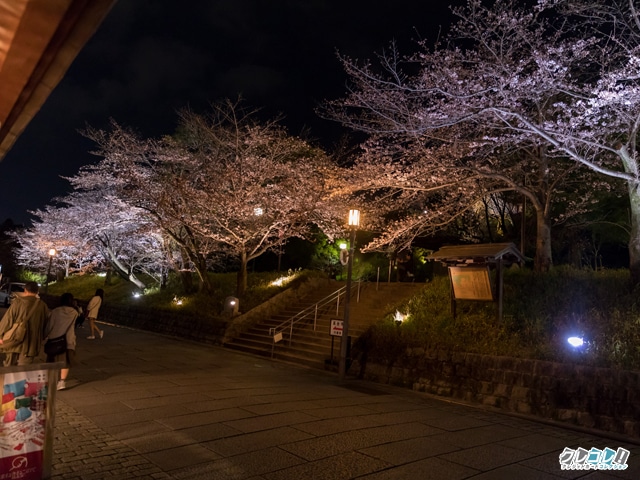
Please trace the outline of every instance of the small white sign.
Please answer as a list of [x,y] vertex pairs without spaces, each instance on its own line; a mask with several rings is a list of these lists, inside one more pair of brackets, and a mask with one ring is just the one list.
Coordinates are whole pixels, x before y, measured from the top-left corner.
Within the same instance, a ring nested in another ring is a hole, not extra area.
[[281,332],[274,335],[273,338],[274,343],[278,343],[278,342],[282,341],[283,337],[283,335]]
[[331,319],[330,334],[333,336],[342,336],[343,332],[343,320],[335,319]]

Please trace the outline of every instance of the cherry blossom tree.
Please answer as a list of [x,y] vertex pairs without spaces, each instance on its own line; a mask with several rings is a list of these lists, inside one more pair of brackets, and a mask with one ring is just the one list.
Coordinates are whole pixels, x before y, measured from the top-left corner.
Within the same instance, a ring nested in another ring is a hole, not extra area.
[[[112,196],[96,190],[86,191],[78,190],[68,196],[57,200],[58,206],[48,206],[43,210],[32,212],[36,218],[33,226],[15,237],[19,244],[18,259],[22,265],[34,267],[41,270],[45,269],[49,260],[48,252],[50,248],[56,248],[55,263],[64,268],[66,274],[82,272],[107,264],[122,277],[134,284],[141,291],[147,287],[137,276],[143,273],[161,283],[169,264],[163,237],[141,210],[133,208]],[[72,182],[77,188],[82,184],[71,177]]]
[[[595,172],[607,175],[610,184],[619,179],[628,183],[632,217],[640,219],[640,208],[635,161],[636,116],[638,112],[634,62],[621,62],[622,52],[610,55],[617,45],[602,37],[606,29],[573,28],[573,24],[536,9],[528,9],[515,0],[497,0],[489,8],[477,0],[470,0],[466,7],[453,10],[459,19],[443,42],[432,48],[422,41],[418,53],[401,58],[394,49],[380,56],[382,73],[367,62],[363,65],[349,59],[342,59],[353,85],[346,99],[329,104],[328,116],[381,139],[380,143],[392,141],[395,147],[431,146],[436,141],[453,150],[445,164],[460,173],[460,168],[469,172],[464,178],[481,177],[489,182],[481,187],[488,193],[497,188],[515,190],[528,198],[536,210],[538,219],[536,268],[543,271],[551,265],[549,217],[550,193],[558,190],[565,180]],[[633,220],[630,245],[631,271],[636,282],[640,280],[640,234],[637,220]],[[627,47],[625,59],[633,60],[631,49]],[[447,185],[447,177],[441,176],[435,182]],[[592,190],[596,188],[590,179],[587,184]]]
[[188,111],[181,112],[177,136],[158,139],[143,139],[114,123],[111,132],[88,130],[87,135],[99,145],[98,154],[104,158],[97,166],[86,168],[81,175],[89,182],[99,182],[108,177],[119,198],[152,216],[156,225],[183,249],[198,273],[202,290],[210,289],[206,273],[213,253],[229,255],[238,260],[237,294],[241,296],[246,288],[248,262],[281,245],[284,239],[296,237],[304,238],[310,233],[312,225],[331,225],[333,217],[330,209],[325,208],[323,201],[327,195],[326,174],[332,168],[324,153],[303,140],[289,135],[275,121],[259,122],[255,111],[247,111],[237,103],[227,101],[213,105],[211,115],[201,115]]
[[99,261],[100,257],[99,253],[89,240],[81,235],[75,217],[69,209],[56,207],[49,205],[43,209],[30,212],[34,217],[33,225],[13,235],[17,243],[16,255],[18,263],[24,267],[43,272],[47,271],[50,259],[48,253],[51,248],[55,248],[56,254],[53,258],[53,264],[55,268],[64,270],[64,275],[68,276],[73,273],[79,273],[85,270],[90,265]]

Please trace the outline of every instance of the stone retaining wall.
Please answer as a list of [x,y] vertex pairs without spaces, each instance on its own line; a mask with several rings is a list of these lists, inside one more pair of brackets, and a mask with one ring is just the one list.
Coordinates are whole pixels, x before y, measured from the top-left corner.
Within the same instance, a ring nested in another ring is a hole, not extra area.
[[[106,304],[101,307],[99,315],[99,320],[133,328],[169,335],[208,344],[222,345],[226,341],[283,308],[283,306],[299,300],[323,282],[328,282],[323,278],[312,277],[276,295],[262,304],[246,313],[232,318],[224,317],[216,320],[204,319],[195,315],[189,315],[174,311],[162,311],[133,306],[124,307]],[[58,297],[42,297],[51,308],[58,306]],[[82,306],[86,309],[86,302],[81,302]]]
[[[150,331],[195,341],[202,343],[220,345],[224,336],[228,322],[224,320],[218,320],[214,321],[191,315],[187,315],[169,311],[156,311],[133,306],[127,307],[114,306],[106,304],[101,307],[99,315],[99,320],[133,328]],[[85,322],[85,329],[89,323]]]
[[[486,405],[510,412],[532,415],[547,419],[565,422],[584,427],[595,428],[633,437],[640,438],[640,372],[588,367],[580,365],[482,355],[413,349],[402,360],[391,365],[382,365],[369,362],[361,370],[365,379],[382,383],[407,387],[417,391],[449,397],[469,403]],[[351,371],[357,371],[362,367],[356,363]]]

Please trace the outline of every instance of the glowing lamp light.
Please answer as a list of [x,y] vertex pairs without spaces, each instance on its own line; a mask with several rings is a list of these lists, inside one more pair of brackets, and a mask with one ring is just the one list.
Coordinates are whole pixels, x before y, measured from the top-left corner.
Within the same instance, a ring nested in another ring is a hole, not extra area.
[[349,210],[348,223],[348,225],[352,227],[356,227],[360,225],[360,211],[356,209],[351,209],[353,210]]
[[49,251],[49,255],[52,257],[56,255],[56,250],[55,248],[51,248]]
[[347,244],[345,243],[341,243],[340,242],[339,247],[342,250],[346,250],[347,246]]
[[291,276],[284,276],[274,280],[269,284],[272,286],[281,286],[289,282],[293,277]]
[[231,316],[234,316],[239,314],[239,299],[235,297],[231,296],[226,298],[224,304],[224,308],[225,312]]
[[394,321],[395,321],[397,325],[401,325],[405,319],[406,320],[409,316],[409,314],[402,314],[400,311],[396,310],[396,312],[394,316]]
[[185,300],[181,297],[174,296],[173,301],[172,301],[175,305],[179,306],[183,305],[184,301]]
[[567,339],[567,341],[572,347],[577,348],[581,347],[585,344],[583,338],[579,337],[572,336]]
[[137,292],[134,292],[133,295],[134,298],[138,298],[142,296],[141,293]]
[[259,216],[263,215],[264,212],[262,208],[260,207],[255,207],[254,210],[254,214],[255,216]]

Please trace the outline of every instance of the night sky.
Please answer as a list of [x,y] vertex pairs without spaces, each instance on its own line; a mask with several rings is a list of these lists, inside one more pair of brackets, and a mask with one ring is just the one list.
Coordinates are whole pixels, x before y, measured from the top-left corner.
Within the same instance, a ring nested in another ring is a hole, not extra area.
[[345,94],[347,79],[335,52],[359,59],[372,58],[395,40],[403,53],[413,50],[416,39],[436,40],[441,24],[445,32],[452,18],[447,4],[461,4],[462,0],[273,0],[188,0],[119,0],[73,63],[66,75],[0,165],[0,223],[9,218],[18,223],[29,223],[28,211],[44,207],[53,197],[67,194],[69,184],[59,176],[73,176],[80,166],[100,160],[89,153],[93,145],[77,132],[87,125],[105,129],[110,118],[147,136],[171,135],[175,128],[177,110],[187,106],[199,113],[206,113],[210,103],[225,98],[244,97],[248,106],[262,108],[262,114],[269,119],[281,114],[291,134],[299,134],[305,127],[327,149],[341,135],[348,132],[338,125],[318,117],[313,110],[324,100],[339,98]]

